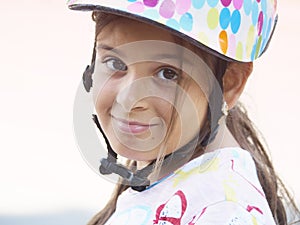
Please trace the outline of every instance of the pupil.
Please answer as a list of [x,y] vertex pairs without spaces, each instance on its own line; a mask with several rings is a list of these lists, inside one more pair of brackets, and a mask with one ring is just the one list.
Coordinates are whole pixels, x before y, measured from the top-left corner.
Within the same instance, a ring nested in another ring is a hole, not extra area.
[[174,71],[170,70],[171,69],[166,69],[164,72],[164,74],[165,78],[169,79],[173,79],[175,75],[174,76]]
[[114,69],[115,68],[118,70],[125,70],[125,66],[124,65],[120,60],[117,60],[113,62]]

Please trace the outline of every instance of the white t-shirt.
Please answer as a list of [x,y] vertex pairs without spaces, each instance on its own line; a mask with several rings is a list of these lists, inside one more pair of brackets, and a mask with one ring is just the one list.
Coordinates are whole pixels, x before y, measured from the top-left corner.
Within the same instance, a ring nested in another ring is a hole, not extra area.
[[263,191],[258,179],[254,162],[250,154],[246,151],[239,148],[224,148],[203,155],[192,160],[170,175],[157,182],[142,192],[138,192],[129,188],[119,196],[115,213],[111,217],[105,225],[148,225],[152,224],[167,225],[258,225],[275,225],[274,220]]

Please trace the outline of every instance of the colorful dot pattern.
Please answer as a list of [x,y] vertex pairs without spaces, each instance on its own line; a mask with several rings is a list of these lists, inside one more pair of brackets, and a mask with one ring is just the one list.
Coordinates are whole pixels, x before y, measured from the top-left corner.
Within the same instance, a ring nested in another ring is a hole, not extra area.
[[173,29],[190,37],[227,57],[240,61],[252,61],[259,57],[267,45],[273,29],[276,15],[277,0],[118,0],[69,0],[67,5],[82,4],[87,5],[87,4],[104,6],[133,14],[155,21]]

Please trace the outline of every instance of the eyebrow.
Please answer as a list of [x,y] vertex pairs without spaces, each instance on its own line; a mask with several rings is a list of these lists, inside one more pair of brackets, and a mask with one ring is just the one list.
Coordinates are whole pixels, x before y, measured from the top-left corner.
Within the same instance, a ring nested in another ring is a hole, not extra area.
[[183,66],[183,64],[186,64],[186,66],[192,66],[194,64],[192,60],[192,59],[187,58],[183,56],[178,55],[174,53],[175,54],[162,53],[164,54],[159,54],[155,56],[155,61],[165,60],[167,59],[171,60],[175,60],[180,63],[180,66]]
[[174,54],[170,54],[162,53],[164,54],[159,54],[154,57],[159,60],[162,59],[172,59],[181,60],[181,58]]
[[[151,59],[155,61],[157,60],[170,59],[181,61],[184,60],[184,61],[190,63],[188,64],[192,65],[192,62],[190,60],[183,57],[180,57],[176,54],[163,53],[155,56],[155,59]],[[97,44],[96,47],[97,51],[99,49],[107,51],[110,51],[115,53],[121,56],[124,55],[121,51],[115,48],[105,44]]]
[[112,52],[117,54],[121,56],[124,56],[124,54],[119,50],[115,48],[105,44],[97,44],[96,46],[96,50],[103,50]]

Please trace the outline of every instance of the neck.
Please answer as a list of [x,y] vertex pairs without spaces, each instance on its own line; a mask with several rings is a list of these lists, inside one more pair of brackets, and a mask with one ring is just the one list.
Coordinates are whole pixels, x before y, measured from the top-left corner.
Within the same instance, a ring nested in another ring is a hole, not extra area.
[[[208,145],[204,150],[204,152],[199,150],[199,154],[195,154],[189,158],[191,160],[201,155],[205,152],[211,152],[218,149],[222,148],[231,147],[240,147],[238,143],[233,136],[227,127],[225,123],[225,121],[224,121],[219,125],[219,130],[213,142]],[[148,161],[137,161],[137,169],[139,170],[145,167],[151,163]],[[158,174],[152,174],[151,177],[159,177],[163,176],[177,168],[178,167],[174,168],[170,169],[172,170],[162,171],[158,172]]]
[[209,152],[213,151],[217,149],[229,147],[240,147],[240,146],[227,127],[225,123],[225,121],[223,121],[220,125],[219,130],[216,136],[215,140],[206,147],[205,152]]

